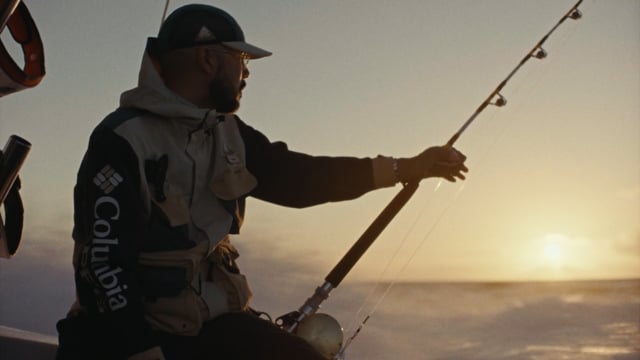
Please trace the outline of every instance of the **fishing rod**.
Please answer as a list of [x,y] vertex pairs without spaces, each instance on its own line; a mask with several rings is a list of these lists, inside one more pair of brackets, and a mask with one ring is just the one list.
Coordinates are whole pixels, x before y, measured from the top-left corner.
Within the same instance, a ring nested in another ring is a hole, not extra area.
[[165,3],[164,9],[162,14],[160,26],[163,24],[166,18],[166,17],[170,2],[170,0],[166,0]]
[[[287,331],[298,333],[303,322],[314,315],[320,307],[323,301],[327,299],[331,291],[337,287],[376,239],[415,193],[419,185],[419,180],[403,183],[401,190],[380,213],[343,257],[327,275],[324,283],[315,289],[315,291],[297,311],[293,311],[278,318],[276,324]],[[530,58],[543,59],[549,54],[542,46],[553,32],[567,19],[577,20],[582,18],[582,12],[577,8],[584,0],[578,0],[560,19],[535,45],[522,59],[512,71],[498,85],[446,143],[445,147],[452,147],[460,137],[484,109],[491,105],[503,108],[508,102],[501,92],[508,82]],[[342,330],[335,320],[331,321],[322,316],[319,325],[305,326],[304,333],[312,333],[310,342],[319,341],[318,348],[328,357],[333,358],[341,352],[342,342]],[[327,336],[337,339],[335,332],[339,332],[339,344],[328,344],[325,340],[317,338],[318,334]],[[307,327],[316,328],[312,331],[306,329]]]

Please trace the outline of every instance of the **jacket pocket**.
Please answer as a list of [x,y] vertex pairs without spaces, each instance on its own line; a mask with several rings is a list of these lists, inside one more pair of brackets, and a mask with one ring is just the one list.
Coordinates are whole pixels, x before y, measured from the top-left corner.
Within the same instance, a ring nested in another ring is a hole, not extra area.
[[207,280],[212,282],[223,291],[226,296],[227,307],[229,311],[244,311],[248,309],[252,294],[247,279],[240,271],[235,261],[238,256],[238,252],[228,240],[228,238],[220,242],[212,254],[208,258],[208,276]]
[[154,329],[177,335],[194,336],[198,334],[204,321],[208,316],[207,306],[192,287],[187,287],[180,292],[177,296],[156,298],[154,301],[148,301],[144,303],[145,313],[145,317]]
[[210,269],[213,282],[223,290],[227,299],[227,305],[230,311],[244,311],[248,309],[252,295],[247,279],[243,274],[231,272],[222,264],[213,263]]
[[146,296],[144,303],[145,317],[154,329],[178,335],[197,335],[201,328],[203,323],[209,316],[207,307],[200,295],[190,284],[199,271],[201,260],[205,258],[209,251],[209,245],[206,241],[193,248],[186,250],[146,253],[141,253],[139,257],[139,278],[142,290]]

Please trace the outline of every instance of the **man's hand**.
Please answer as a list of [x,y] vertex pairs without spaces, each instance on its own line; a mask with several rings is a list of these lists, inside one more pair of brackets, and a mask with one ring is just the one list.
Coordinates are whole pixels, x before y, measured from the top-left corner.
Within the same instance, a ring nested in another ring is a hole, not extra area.
[[398,159],[398,168],[397,170],[398,180],[404,183],[415,181],[430,177],[440,177],[452,182],[454,182],[458,179],[465,180],[464,173],[469,171],[464,163],[467,157],[453,147],[445,146],[429,147],[420,154],[411,158],[404,158]]

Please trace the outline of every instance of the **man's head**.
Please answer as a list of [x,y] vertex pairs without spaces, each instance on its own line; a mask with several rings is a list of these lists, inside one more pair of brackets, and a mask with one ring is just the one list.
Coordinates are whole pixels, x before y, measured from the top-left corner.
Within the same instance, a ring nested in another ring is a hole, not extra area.
[[148,49],[149,53],[159,61],[163,78],[168,87],[200,107],[213,107],[219,112],[231,113],[237,110],[242,89],[249,74],[246,64],[247,59],[256,59],[271,55],[271,53],[246,42],[240,26],[229,14],[220,9],[207,5],[193,4],[184,6],[174,11],[162,25],[157,38],[150,39]]

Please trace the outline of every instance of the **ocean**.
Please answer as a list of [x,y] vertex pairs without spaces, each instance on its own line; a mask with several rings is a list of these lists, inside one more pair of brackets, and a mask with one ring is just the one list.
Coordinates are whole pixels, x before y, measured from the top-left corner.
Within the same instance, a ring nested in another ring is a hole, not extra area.
[[[393,359],[468,360],[600,360],[605,359],[640,360],[640,280],[619,281],[459,283],[397,283],[376,309],[346,352],[346,359],[389,360]],[[335,315],[345,328],[351,327],[354,316],[353,307],[332,306]],[[372,284],[362,284],[351,289],[353,299],[359,298],[358,294],[371,293]],[[365,310],[358,318],[356,325],[368,314],[371,310]],[[355,301],[349,306],[357,306]]]
[[[345,329],[347,338],[367,315],[372,315],[346,352],[346,360],[602,360],[640,360],[640,279],[632,280],[556,282],[432,282],[396,283],[381,301],[381,293],[388,287],[348,280],[336,288],[320,310],[337,318]],[[73,283],[69,268],[33,262],[33,258],[23,257],[0,263],[0,325],[56,336],[55,322],[64,316],[73,297]],[[316,284],[305,275],[291,272],[284,276],[275,275],[267,267],[253,276],[254,306],[276,317],[299,307],[312,292]]]

